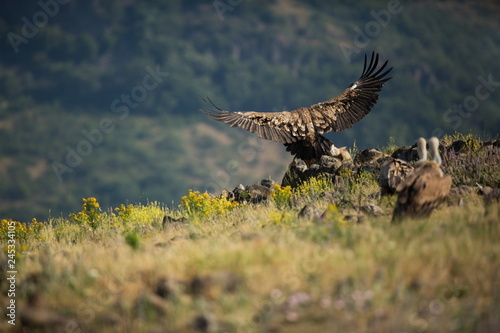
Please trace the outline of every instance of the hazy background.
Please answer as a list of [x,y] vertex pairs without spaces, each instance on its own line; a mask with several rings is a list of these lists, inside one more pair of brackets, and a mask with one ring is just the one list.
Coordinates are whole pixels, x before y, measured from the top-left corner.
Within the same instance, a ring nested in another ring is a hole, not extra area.
[[240,183],[249,184],[270,176],[279,181],[291,158],[279,144],[256,140],[254,135],[213,122],[197,110],[204,106],[202,98],[209,97],[219,106],[232,110],[276,111],[310,105],[333,97],[358,78],[362,70],[364,55],[376,51],[394,67],[392,80],[387,83],[373,112],[347,132],[327,135],[339,146],[356,144],[360,148],[384,146],[392,136],[398,144],[411,144],[420,136],[451,134],[456,131],[477,133],[486,138],[496,137],[500,128],[500,5],[498,1],[376,1],[360,0],[347,2],[278,0],[162,1],[70,1],[43,0],[37,1],[2,1],[0,7],[0,217],[27,221],[34,217],[41,219],[80,210],[82,197],[95,196],[104,208],[126,203],[159,201],[174,207],[189,188],[218,193],[224,187],[232,189]]

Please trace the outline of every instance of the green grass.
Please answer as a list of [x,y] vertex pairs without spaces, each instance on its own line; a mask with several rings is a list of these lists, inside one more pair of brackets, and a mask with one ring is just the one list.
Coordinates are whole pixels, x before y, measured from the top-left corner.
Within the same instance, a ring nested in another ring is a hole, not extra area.
[[[25,239],[18,246],[16,303],[20,315],[26,317],[29,309],[43,309],[60,318],[59,327],[77,327],[84,331],[156,331],[185,332],[202,331],[203,321],[211,332],[302,332],[306,331],[371,332],[487,332],[499,328],[500,297],[497,286],[500,263],[500,208],[496,203],[486,209],[477,197],[466,198],[466,207],[442,207],[428,219],[412,221],[395,226],[390,224],[391,202],[383,206],[386,215],[366,218],[360,225],[344,219],[343,214],[357,204],[362,188],[353,178],[343,202],[336,206],[316,192],[335,189],[324,180],[313,180],[289,196],[287,189],[274,189],[279,194],[267,204],[234,206],[201,194],[187,195],[184,202],[199,203],[202,210],[170,209],[158,203],[123,206],[113,212],[95,211],[97,202],[87,198],[80,212],[67,219],[51,220],[42,228],[25,229]],[[322,211],[327,209],[324,219],[297,218],[300,207],[312,199]],[[35,331],[52,331],[55,327],[25,319],[22,325]],[[176,217],[190,216],[190,221],[161,224],[164,214]],[[6,306],[6,285],[2,284],[0,303]],[[220,206],[206,213],[206,202]],[[7,259],[5,251],[1,255],[2,268]],[[1,321],[0,329],[8,328],[6,322]],[[84,219],[93,214],[92,221]]]

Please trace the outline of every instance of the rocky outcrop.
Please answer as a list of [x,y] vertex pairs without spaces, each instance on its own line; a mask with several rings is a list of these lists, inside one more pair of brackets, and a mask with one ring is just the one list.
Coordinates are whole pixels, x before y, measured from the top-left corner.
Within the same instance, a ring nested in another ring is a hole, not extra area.
[[[411,146],[404,146],[397,149],[390,155],[373,148],[363,150],[355,154],[353,159],[345,148],[338,148],[336,156],[322,156],[318,162],[309,166],[303,160],[295,160],[291,162],[281,182],[281,186],[290,186],[294,188],[311,178],[320,176],[330,178],[336,187],[336,193],[325,193],[325,196],[337,197],[344,187],[343,178],[347,175],[355,175],[365,172],[371,172],[379,178],[380,188],[378,195],[394,194],[396,188],[413,170],[414,165],[418,158],[416,144]],[[476,164],[490,166],[489,174],[494,173],[500,163],[500,140],[496,139],[484,142],[477,140],[457,140],[448,145],[440,141],[439,149],[443,157],[443,171],[454,176],[454,189],[452,189],[448,203],[455,205],[462,205],[461,193],[477,185],[472,179],[466,184],[461,183],[457,175]],[[270,179],[264,179],[258,184],[247,186],[240,185],[230,192],[225,190],[222,195],[230,200],[242,203],[258,203],[266,201],[270,196],[273,190],[274,181]],[[306,218],[317,217],[318,213],[313,204],[304,206],[299,215]],[[490,191],[474,191],[480,195],[494,198],[489,200],[498,200],[498,188]],[[380,211],[377,207],[368,206],[363,209],[364,214],[379,215]],[[493,174],[493,178],[499,178]]]

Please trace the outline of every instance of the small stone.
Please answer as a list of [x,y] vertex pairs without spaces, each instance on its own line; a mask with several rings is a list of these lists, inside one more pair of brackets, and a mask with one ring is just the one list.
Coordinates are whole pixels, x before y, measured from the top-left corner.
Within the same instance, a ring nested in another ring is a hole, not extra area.
[[70,320],[70,319],[63,316],[51,310],[38,307],[25,307],[20,313],[20,319],[22,326],[26,329],[39,331],[50,331],[54,332],[63,329]]
[[380,206],[373,204],[369,204],[361,207],[361,210],[365,213],[372,216],[379,216],[384,215],[384,211],[383,210]]
[[246,241],[253,240],[257,239],[261,237],[261,235],[257,233],[242,233],[241,235],[241,239]]
[[196,316],[193,320],[192,326],[196,331],[204,333],[216,332],[218,331],[218,327],[216,318],[213,314],[209,313],[203,313],[205,314],[200,314]]
[[419,159],[417,150],[417,146],[416,144],[412,146],[404,146],[397,149],[391,156],[395,159],[399,159],[408,162],[416,161]]
[[477,184],[478,188],[478,193],[479,195],[483,195],[485,196],[489,195],[493,192],[493,188],[489,186],[483,186],[479,184]]
[[453,187],[451,188],[446,200],[448,205],[455,206],[464,207],[465,203],[463,199],[465,197],[471,196],[470,195],[476,191],[473,187],[465,185],[459,185],[461,186]]
[[239,186],[235,188],[232,192],[234,197],[234,201],[241,203],[247,203],[247,201],[249,198],[249,194],[243,185],[240,184]]
[[198,296],[205,295],[205,296],[211,294],[211,290],[214,286],[214,282],[213,278],[209,275],[199,276],[198,275],[193,278],[189,284],[189,289],[191,293]]
[[337,158],[342,161],[345,161],[352,160],[352,158],[347,148],[348,147],[343,147],[337,148],[332,145],[331,152],[332,156],[333,156]]
[[311,164],[309,168],[310,172],[315,174],[319,173],[320,169],[320,165],[316,164]]
[[339,176],[344,175],[349,175],[355,172],[356,167],[352,162],[348,161],[347,162],[343,162],[337,169],[335,173],[335,175]]
[[224,293],[234,293],[243,282],[242,278],[238,275],[232,272],[220,271],[209,274],[195,276],[188,285],[189,286],[189,290],[193,295],[212,300],[217,299]]
[[459,153],[466,148],[467,144],[468,143],[462,140],[455,140],[447,149],[448,151],[452,151],[455,153]]
[[320,168],[326,171],[334,171],[339,167],[342,165],[342,161],[338,158],[326,155],[323,155],[320,160],[319,162]]
[[302,217],[308,219],[312,219],[320,215],[318,209],[318,207],[312,202],[305,205],[298,214],[299,217]]
[[294,168],[300,172],[304,172],[308,169],[307,165],[304,161],[300,160],[296,160],[291,163],[294,163]]
[[375,149],[371,148],[372,149],[367,149],[363,150],[356,155],[354,159],[354,163],[357,165],[361,165],[369,163],[378,159],[384,156],[385,155],[381,152]]
[[154,291],[156,295],[160,296],[162,298],[166,299],[170,299],[175,298],[176,295],[178,291],[178,287],[174,281],[165,277],[162,277],[157,281],[156,286]]
[[260,185],[264,186],[268,188],[272,188],[275,183],[276,185],[276,182],[274,180],[270,179],[262,179],[260,183]]
[[356,213],[350,213],[352,214],[348,214],[344,215],[345,222],[346,221],[355,223],[360,224],[364,222],[365,218],[362,214]]
[[184,240],[188,240],[192,239],[188,236],[184,235],[177,235],[175,236],[169,240],[172,241],[176,241]]
[[306,175],[308,168],[305,162],[301,160],[293,160],[289,166],[285,174],[282,179],[281,186],[290,186],[294,189],[309,177]]
[[500,188],[496,187],[495,189],[494,187],[490,193],[484,195],[484,202],[487,207],[491,204],[495,202],[500,202]]
[[151,294],[143,294],[136,300],[135,305],[135,310],[138,316],[142,318],[146,317],[152,310],[155,314],[159,316],[163,316],[167,314],[166,308],[166,304],[165,300],[161,297],[155,294]]
[[97,316],[96,317],[96,322],[103,326],[112,326],[116,329],[117,326],[122,326],[126,325],[126,321],[118,315],[114,313],[110,313],[106,314],[104,313]]
[[268,187],[260,185],[255,184],[247,187],[246,190],[249,194],[250,202],[255,203],[259,203],[268,199],[268,198],[271,194],[271,189]]
[[482,146],[485,147],[490,146],[498,148],[500,148],[500,139],[493,139],[482,143]]
[[174,218],[170,216],[166,215],[163,218],[162,222],[162,226],[163,230],[175,229],[179,228],[183,224],[189,221],[188,220],[188,219],[184,217]]

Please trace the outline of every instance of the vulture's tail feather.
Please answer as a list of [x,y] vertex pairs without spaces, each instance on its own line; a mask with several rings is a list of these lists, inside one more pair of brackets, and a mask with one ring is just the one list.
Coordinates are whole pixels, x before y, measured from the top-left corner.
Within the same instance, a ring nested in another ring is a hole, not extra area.
[[326,155],[331,155],[331,148],[333,143],[325,137],[321,135],[317,134],[314,143],[304,140],[300,140],[292,143],[288,143],[284,144],[286,146],[286,150],[296,157],[301,159],[304,161],[316,161],[320,160],[321,156]]

